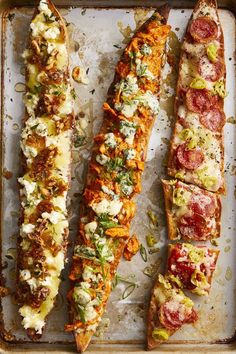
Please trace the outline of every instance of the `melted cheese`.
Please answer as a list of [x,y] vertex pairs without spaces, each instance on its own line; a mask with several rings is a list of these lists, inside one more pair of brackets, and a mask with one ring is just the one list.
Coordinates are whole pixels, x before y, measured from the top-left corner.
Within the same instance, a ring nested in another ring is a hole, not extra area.
[[60,281],[59,276],[61,271],[64,267],[64,256],[63,252],[59,252],[56,257],[52,257],[48,250],[45,253],[46,258],[46,262],[54,268],[50,272],[50,276],[51,280],[48,286],[50,293],[46,300],[42,304],[39,308],[35,309],[27,305],[22,306],[19,311],[23,319],[22,323],[25,329],[32,328],[36,329],[36,333],[42,334],[42,329],[45,324],[45,318],[51,310],[53,308],[54,300],[57,294]]

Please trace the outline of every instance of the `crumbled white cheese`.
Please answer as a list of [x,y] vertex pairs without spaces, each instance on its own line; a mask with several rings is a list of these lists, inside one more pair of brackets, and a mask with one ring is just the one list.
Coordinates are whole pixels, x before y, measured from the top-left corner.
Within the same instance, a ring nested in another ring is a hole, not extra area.
[[35,37],[39,35],[44,31],[46,27],[44,23],[42,22],[32,22],[30,25],[30,27],[32,31],[32,36]]
[[125,150],[125,156],[127,160],[134,159],[136,156],[136,152],[135,150],[131,148],[132,149],[129,149]]
[[115,109],[122,112],[122,113],[126,118],[130,118],[133,117],[134,114],[137,109],[139,102],[136,100],[131,100],[127,103],[115,103]]
[[79,287],[74,287],[73,296],[75,299],[76,303],[80,304],[80,305],[84,306],[90,302],[91,301],[91,297],[89,293],[78,286]]
[[52,202],[54,206],[55,207],[56,207],[60,208],[63,213],[66,213],[66,195],[62,196],[60,196],[53,198]]
[[20,144],[22,151],[27,159],[27,162],[30,163],[32,162],[32,158],[37,156],[38,152],[37,149],[31,146],[24,144],[26,143],[21,142]]
[[34,117],[35,113],[34,111],[37,106],[39,100],[39,96],[32,94],[27,93],[24,97],[24,103],[26,107],[27,111],[29,115],[30,116]]
[[84,227],[85,233],[90,236],[94,234],[96,230],[98,225],[96,221],[91,221],[93,222],[87,223]]
[[37,185],[35,182],[30,182],[27,180],[23,178],[25,177],[21,177],[17,179],[19,180],[18,181],[24,188],[24,194],[25,194],[28,199],[30,196],[34,191]]
[[86,323],[88,321],[89,321],[93,320],[96,316],[97,318],[98,313],[97,312],[94,308],[93,306],[87,306],[86,309],[85,314],[84,312],[85,318]]
[[151,80],[155,79],[155,77],[152,72],[148,69],[148,64],[146,63],[142,63],[141,59],[137,59],[135,60],[136,66],[136,72],[139,77],[145,77]]
[[159,111],[159,104],[157,96],[155,96],[152,92],[148,90],[146,93],[140,96],[139,97],[140,100],[144,105],[149,107],[154,114],[157,114]]
[[61,213],[56,211],[52,211],[51,213],[46,212],[42,213],[42,218],[47,219],[53,224],[56,224],[64,218],[64,217]]
[[29,279],[28,278],[27,282],[30,287],[30,288],[32,292],[36,290],[40,284],[39,285],[39,281],[35,278],[33,277]]
[[126,79],[122,79],[119,83],[116,84],[116,90],[118,90],[122,92],[122,96],[124,96],[126,97],[137,93],[139,88],[137,82],[137,77],[130,75],[128,75]]
[[150,55],[152,52],[152,50],[150,46],[145,43],[144,43],[141,48],[141,50],[140,50],[143,55]]
[[52,14],[52,13],[47,4],[47,3],[42,0],[41,0],[39,4],[38,9],[39,11],[44,13],[45,14],[50,17]]
[[47,127],[47,125],[43,123],[39,123],[35,129],[36,133],[41,136],[47,136],[48,132]]
[[35,225],[31,224],[22,224],[21,227],[22,231],[24,234],[28,234],[33,232],[35,228]]
[[94,203],[92,206],[92,208],[97,215],[99,215],[103,213],[107,213],[112,216],[114,216],[118,215],[123,205],[123,202],[116,200],[109,201],[106,199],[104,199],[98,203]]
[[135,138],[136,129],[137,129],[134,123],[127,121],[122,120],[120,124],[120,129],[119,129],[122,134],[126,137],[126,142],[131,145],[133,144],[134,136]]
[[99,154],[97,155],[96,156],[96,160],[99,164],[104,165],[111,159],[107,156],[103,154]]
[[105,134],[105,144],[111,148],[115,148],[117,145],[117,144],[114,133],[109,133]]
[[122,193],[126,195],[130,195],[133,191],[133,186],[122,183],[124,184],[121,185]]
[[52,39],[54,40],[58,38],[60,34],[60,29],[58,27],[54,26],[52,27],[51,27],[45,31],[43,35],[45,39]]
[[102,191],[108,195],[115,196],[115,194],[112,190],[107,187],[108,186],[103,185],[101,188]]
[[89,267],[90,266],[85,266],[82,274],[82,277],[84,281],[88,280],[92,279],[91,280],[95,282],[97,279],[96,273],[95,275],[93,272],[93,268]]

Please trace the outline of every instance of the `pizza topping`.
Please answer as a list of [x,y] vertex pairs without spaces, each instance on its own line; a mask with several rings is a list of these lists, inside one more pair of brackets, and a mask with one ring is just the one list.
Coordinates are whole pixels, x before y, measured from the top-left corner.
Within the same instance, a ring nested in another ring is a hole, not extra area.
[[203,126],[208,129],[214,132],[221,132],[223,127],[224,127],[226,120],[224,112],[217,108],[210,108],[212,109],[208,111],[201,114],[200,117],[200,121]]
[[159,328],[155,328],[152,332],[152,338],[157,341],[167,341],[169,337],[169,335],[168,331],[162,328],[158,329]]
[[204,79],[200,78],[195,78],[195,80],[194,78],[190,84],[190,87],[196,89],[205,89],[206,87],[206,83]]
[[225,98],[227,95],[227,93],[225,89],[225,85],[223,80],[219,80],[221,81],[216,82],[213,87],[213,94],[219,95],[221,98]]
[[188,239],[200,240],[204,240],[208,237],[209,237],[211,231],[207,226],[205,218],[197,214],[193,214],[192,216],[184,216],[180,219],[179,224],[179,230],[180,234]]
[[214,99],[210,94],[208,90],[204,89],[195,89],[191,88],[187,90],[186,99],[186,103],[187,107],[190,111],[198,113],[202,113],[207,111],[216,103]]
[[177,286],[183,288],[188,289],[200,295],[205,295],[209,293],[210,287],[211,278],[216,266],[216,262],[218,257],[218,253],[206,247],[197,247],[187,243],[182,244],[178,243],[175,245],[170,246],[170,250],[168,260],[168,275],[172,281],[171,274],[178,279],[180,279],[181,283],[174,282]]
[[215,61],[217,62],[212,62],[205,56],[203,56],[199,61],[198,67],[198,71],[201,76],[205,79],[211,81],[215,81],[219,80],[222,76],[224,72],[224,66],[221,60]]
[[218,34],[218,28],[216,23],[208,17],[198,17],[191,22],[189,29],[189,31],[192,37],[196,42],[201,43],[208,43],[213,40],[217,38]]
[[217,56],[218,46],[214,43],[212,43],[207,46],[207,56],[210,61],[214,63],[217,61]]
[[161,305],[159,311],[159,318],[160,322],[165,328],[171,330],[175,330],[174,331],[178,329],[185,323],[190,323],[196,320],[196,314],[194,310],[192,309],[193,305],[193,303],[189,298],[185,298],[180,295],[177,295],[176,297]]
[[216,208],[215,199],[208,194],[208,195],[203,193],[205,192],[203,190],[202,193],[193,193],[191,196],[190,203],[189,201],[189,206],[194,213],[194,214],[198,214],[205,217],[210,217],[214,215]]
[[183,167],[189,170],[193,170],[198,168],[202,163],[204,159],[204,155],[200,148],[198,147],[192,150],[189,150],[186,145],[187,144],[182,144],[177,148],[177,152],[176,155],[179,162]]
[[181,188],[174,188],[173,195],[173,203],[178,206],[182,206],[187,205],[191,196],[191,193],[183,188],[179,187]]

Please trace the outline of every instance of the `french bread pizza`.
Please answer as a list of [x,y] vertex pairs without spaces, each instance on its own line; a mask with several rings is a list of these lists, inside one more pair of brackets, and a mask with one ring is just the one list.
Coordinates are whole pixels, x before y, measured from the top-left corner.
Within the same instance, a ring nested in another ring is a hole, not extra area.
[[161,70],[164,62],[165,46],[170,27],[166,23],[169,11],[167,6],[162,6],[153,15],[134,35],[117,65],[114,80],[108,92],[107,101],[104,105],[104,119],[99,133],[94,139],[94,145],[81,205],[81,217],[79,223],[79,233],[77,243],[74,249],[73,262],[70,274],[71,288],[68,294],[70,318],[71,323],[66,326],[66,331],[74,331],[78,351],[83,352],[87,347],[102,317],[111,289],[111,283],[129,235],[130,222],[134,216],[135,210],[134,195],[141,191],[141,176],[143,171],[148,141],[154,120],[158,113],[159,106],[158,102]]
[[194,323],[198,317],[197,313],[193,307],[194,305],[192,300],[184,294],[182,290],[175,286],[173,282],[171,282],[169,277],[159,274],[157,278],[151,294],[150,305],[148,310],[147,327],[147,349],[150,350],[155,348],[168,340],[171,335],[172,335],[184,325]]
[[164,192],[165,205],[168,229],[168,238],[171,240],[175,240],[182,239],[190,241],[203,241],[220,237],[221,213],[221,201],[219,195],[200,188],[194,185],[185,183],[177,180],[162,180],[162,184]]
[[171,141],[168,165],[168,174],[183,181],[194,184],[213,192],[225,193],[224,170],[224,160],[223,129],[225,122],[225,115],[223,109],[226,94],[225,85],[225,78],[226,74],[224,56],[224,41],[223,34],[219,19],[216,0],[199,0],[190,19],[184,40],[182,45],[175,107],[176,115],[176,123]]
[[23,55],[26,65],[26,92],[24,98],[26,110],[21,137],[21,158],[23,169],[23,176],[19,178],[21,210],[20,223],[20,233],[18,241],[18,262],[16,298],[20,307],[19,311],[23,319],[22,323],[31,339],[36,340],[42,335],[42,331],[45,325],[46,318],[52,309],[58,292],[61,271],[64,267],[67,245],[68,225],[66,201],[70,178],[71,147],[73,120],[73,107],[72,88],[70,84],[66,26],[62,18],[50,0],[41,0],[36,10],[30,25],[30,32],[28,46]]
[[213,274],[215,270],[218,257],[220,251],[201,246],[194,246],[188,243],[178,243],[174,244],[168,244],[168,251],[167,272],[172,282],[174,282],[176,286],[182,289],[186,289],[198,295],[208,295],[210,290]]

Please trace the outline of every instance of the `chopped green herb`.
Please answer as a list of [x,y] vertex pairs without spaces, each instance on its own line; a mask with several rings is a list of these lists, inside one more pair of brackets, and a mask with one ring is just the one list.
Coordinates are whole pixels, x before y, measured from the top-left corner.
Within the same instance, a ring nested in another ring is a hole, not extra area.
[[43,87],[41,86],[43,85],[35,85],[33,89],[34,93],[41,93]]
[[135,290],[136,286],[135,284],[130,284],[124,291],[122,295],[122,298],[123,300],[130,296],[133,292]]
[[111,159],[106,163],[107,172],[108,171],[110,172],[121,168],[124,167],[124,159],[119,157],[115,157],[117,158]]
[[77,136],[74,141],[74,147],[77,148],[85,144],[85,142],[86,136],[78,135]]
[[107,229],[114,227],[119,227],[119,225],[115,222],[112,220],[111,219],[108,215],[108,214],[103,213],[105,214],[101,214],[98,219],[99,224],[102,228],[106,230]]
[[84,245],[79,245],[77,246],[76,246],[74,251],[75,255],[79,256],[80,258],[89,259],[95,259],[96,257],[96,252],[94,248],[88,247]]
[[77,95],[74,88],[71,90],[71,95],[73,99],[76,99]]
[[46,22],[51,23],[55,21],[55,18],[53,12],[49,17],[47,14],[43,13],[43,15],[45,19]]
[[32,130],[36,129],[38,127],[39,123],[31,127]]
[[141,244],[140,250],[140,254],[144,262],[147,262],[147,252],[145,247]]
[[143,271],[143,272],[146,276],[151,277],[153,276],[153,269],[150,267],[145,267]]
[[157,216],[150,210],[147,211],[147,216],[148,216],[151,222],[154,226],[158,226],[158,223]]

